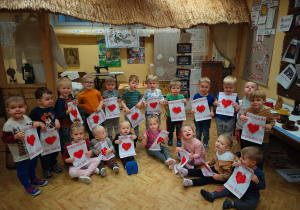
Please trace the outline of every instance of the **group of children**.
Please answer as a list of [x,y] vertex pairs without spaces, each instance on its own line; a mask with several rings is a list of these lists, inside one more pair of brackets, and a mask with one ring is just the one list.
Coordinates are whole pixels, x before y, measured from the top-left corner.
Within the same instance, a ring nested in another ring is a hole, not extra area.
[[[179,154],[175,157],[180,160],[180,147],[190,153],[188,162],[184,168],[177,168],[182,178],[188,175],[199,177],[199,179],[183,179],[183,186],[200,186],[212,183],[224,184],[231,175],[233,171],[232,167],[237,166],[238,157],[230,151],[233,142],[231,137],[235,126],[235,117],[216,114],[216,121],[218,138],[215,143],[215,154],[207,164],[214,166],[211,168],[214,173],[212,177],[204,177],[200,169],[194,167],[201,165],[207,156],[205,151],[208,147],[211,119],[194,122],[196,129],[196,139],[193,127],[187,124],[183,126],[183,121],[172,121],[168,106],[168,102],[176,100],[186,103],[185,97],[181,93],[181,83],[177,80],[170,81],[170,89],[171,93],[164,98],[160,89],[157,89],[158,77],[151,75],[147,77],[148,90],[142,95],[137,89],[140,79],[135,75],[129,76],[129,89],[124,92],[121,97],[116,87],[116,79],[108,76],[105,81],[106,90],[102,94],[94,88],[94,78],[90,75],[85,75],[82,79],[84,90],[78,95],[78,99],[71,99],[72,82],[67,78],[60,78],[56,84],[60,95],[53,108],[53,93],[46,88],[37,88],[35,95],[39,106],[32,110],[28,118],[25,114],[27,107],[22,96],[11,96],[6,101],[6,109],[11,118],[4,124],[2,137],[4,142],[8,144],[17,167],[17,174],[27,193],[34,195],[40,194],[40,190],[33,186],[43,186],[47,184],[47,180],[36,179],[35,170],[37,163],[37,157],[30,160],[25,145],[24,139],[25,135],[24,126],[28,124],[38,127],[38,131],[52,128],[59,129],[62,158],[65,164],[69,165],[69,175],[73,178],[77,178],[84,183],[91,183],[90,174],[106,175],[105,164],[115,172],[119,173],[119,167],[114,158],[106,161],[101,160],[97,157],[91,158],[89,163],[81,168],[76,168],[71,164],[76,160],[68,154],[67,146],[78,143],[84,140],[88,151],[85,155],[89,157],[96,156],[101,152],[93,147],[100,141],[106,141],[109,148],[105,152],[107,156],[115,150],[119,158],[119,152],[118,148],[122,141],[119,137],[130,135],[135,147],[136,141],[140,139],[139,126],[134,127],[135,136],[131,132],[131,124],[126,115],[125,120],[120,122],[119,117],[105,120],[104,125],[107,129],[107,134],[104,127],[100,125],[94,126],[91,131],[87,126],[89,133],[89,139],[84,139],[85,128],[78,118],[71,121],[69,114],[73,110],[73,106],[67,103],[72,102],[85,110],[85,118],[95,112],[100,112],[104,106],[103,99],[117,97],[125,110],[125,114],[131,114],[131,108],[139,108],[142,103],[145,107],[146,129],[143,135],[142,144],[145,148],[148,155],[156,157],[169,167],[169,169],[173,169],[176,162],[171,156],[169,150],[166,146],[160,145],[160,151],[154,151],[149,149],[161,132],[161,113],[151,115],[147,113],[147,101],[152,98],[160,98],[159,104],[164,105],[167,111],[166,129],[169,133],[168,137],[161,142],[172,146],[174,129],[176,128],[177,147],[175,151]],[[259,190],[265,188],[264,175],[262,171],[263,149],[264,145],[268,140],[268,132],[275,124],[269,110],[264,109],[263,104],[266,100],[266,96],[263,91],[257,89],[257,84],[253,82],[246,82],[243,91],[245,95],[242,101],[242,106],[249,107],[243,114],[238,98],[231,104],[234,108],[242,122],[247,122],[246,113],[267,117],[263,144],[259,145],[242,139],[242,147],[240,160],[242,164],[254,170],[254,174],[252,174],[250,187],[240,201],[232,202],[226,199],[223,207],[228,208],[232,207],[244,209],[255,208],[258,202]],[[199,93],[195,94],[194,99],[206,97],[210,110],[210,117],[214,116],[213,106],[220,106],[219,93],[215,101],[212,95],[208,93],[210,88],[210,78],[204,77],[199,80]],[[62,169],[57,166],[58,151],[41,157],[44,178],[52,177],[51,171],[61,173]],[[129,175],[138,173],[138,165],[133,156],[120,158],[123,165]],[[201,189],[201,195],[207,200],[211,202],[216,198],[231,195],[225,187],[211,193]],[[223,81],[223,87],[225,95],[231,95],[235,91],[237,80],[232,76],[227,76]],[[113,139],[113,129],[116,135]],[[201,139],[203,133],[203,145]],[[194,114],[195,110],[190,110]],[[260,167],[255,166],[260,163]]]

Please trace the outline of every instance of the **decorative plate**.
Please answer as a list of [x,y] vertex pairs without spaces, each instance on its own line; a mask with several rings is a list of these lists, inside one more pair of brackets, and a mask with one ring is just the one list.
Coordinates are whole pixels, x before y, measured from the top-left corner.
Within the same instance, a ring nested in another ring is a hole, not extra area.
[[157,56],[157,60],[160,61],[164,60],[163,59],[163,55],[162,54],[158,54]]
[[165,73],[166,73],[164,68],[163,67],[160,67],[156,68],[156,75],[159,77],[161,77],[165,75]]
[[168,63],[173,63],[175,61],[174,57],[169,57],[168,61],[170,62]]

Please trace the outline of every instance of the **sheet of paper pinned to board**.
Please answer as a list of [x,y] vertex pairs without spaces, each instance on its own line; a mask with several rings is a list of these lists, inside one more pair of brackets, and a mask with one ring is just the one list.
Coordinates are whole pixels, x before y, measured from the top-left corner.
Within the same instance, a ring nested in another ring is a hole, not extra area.
[[201,79],[202,74],[202,70],[201,68],[199,69],[191,69],[190,83],[196,85],[198,84],[200,77]]

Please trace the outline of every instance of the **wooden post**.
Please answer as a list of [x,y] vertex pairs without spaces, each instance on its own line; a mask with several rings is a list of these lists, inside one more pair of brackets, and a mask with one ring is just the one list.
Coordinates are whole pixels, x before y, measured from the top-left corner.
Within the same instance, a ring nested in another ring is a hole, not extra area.
[[7,80],[5,68],[3,54],[1,44],[0,42],[0,83],[1,85],[5,85],[7,84]]
[[206,57],[206,61],[212,61],[213,59],[213,52],[214,36],[214,28],[213,26],[209,26],[209,38],[208,51],[208,55]]
[[232,75],[238,79],[239,73],[240,58],[241,52],[242,41],[243,31],[244,24],[242,23],[238,25],[237,43],[236,48],[236,54],[234,66],[236,67],[232,69]]
[[52,47],[51,39],[50,35],[49,14],[45,12],[39,12],[38,15],[39,26],[39,30],[41,42],[41,47],[43,58],[44,68],[46,80],[47,88],[51,90],[53,93],[54,100],[56,100],[58,96],[57,97],[56,84],[56,78],[54,64],[53,60]]

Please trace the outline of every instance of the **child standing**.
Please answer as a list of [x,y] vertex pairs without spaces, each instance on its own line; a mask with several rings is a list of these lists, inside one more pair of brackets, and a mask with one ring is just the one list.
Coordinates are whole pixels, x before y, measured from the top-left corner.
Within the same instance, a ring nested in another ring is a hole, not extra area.
[[[116,78],[115,78],[111,76],[107,76],[105,80],[105,86],[107,90],[104,91],[102,95],[103,99],[106,99],[116,97],[118,98],[117,103],[121,102],[120,95],[118,90],[116,90]],[[104,123],[107,128],[108,134],[108,138],[111,139],[112,139],[112,134],[114,128],[115,134],[118,134],[118,127],[120,118],[118,117],[116,118],[106,119]],[[104,104],[103,106],[105,106]]]
[[215,144],[215,153],[211,160],[206,163],[209,165],[215,165],[211,169],[214,173],[212,177],[205,177],[200,169],[179,169],[179,173],[180,173],[182,177],[187,175],[200,177],[202,178],[196,179],[183,179],[182,185],[186,187],[193,186],[203,186],[203,185],[216,183],[220,184],[224,184],[228,180],[232,173],[232,168],[231,170],[232,163],[237,161],[238,157],[230,151],[233,142],[231,136],[225,134],[221,134],[218,138]]
[[[36,169],[38,161],[38,156],[30,160],[28,152],[24,141],[25,135],[25,126],[32,123],[32,121],[25,114],[27,107],[25,103],[23,98],[19,96],[10,96],[5,102],[6,111],[11,116],[4,125],[3,130],[2,136],[3,142],[7,144],[12,155],[14,161],[17,168],[17,175],[21,184],[25,187],[25,192],[31,195],[37,195],[41,193],[40,190],[32,186],[44,186],[48,183],[47,180],[41,180],[36,178]],[[46,128],[39,122],[33,122],[34,127],[41,127]]]
[[[129,80],[129,89],[123,92],[121,103],[125,110],[125,112],[126,114],[130,114],[131,113],[130,109],[131,109],[134,107],[139,108],[142,102],[142,98],[141,93],[137,90],[135,89],[138,87],[139,83],[139,77],[135,75],[130,75]],[[135,139],[135,143],[138,140],[139,136],[139,125],[137,125],[134,129],[135,134],[137,137],[137,139]],[[125,115],[125,120],[129,122],[129,121],[126,115]]]
[[[95,126],[94,126],[92,130],[93,134],[95,137],[95,139],[92,139],[89,144],[89,147],[97,157],[101,152],[101,150],[98,150],[94,148],[95,145],[99,143],[98,142],[102,141],[106,141],[108,146],[107,151],[106,149],[105,154],[106,156],[113,152],[114,148],[111,141],[107,136],[106,133],[105,128],[99,125]],[[107,173],[106,172],[105,165],[108,165],[109,168],[113,169],[114,172],[117,173],[119,172],[119,167],[116,162],[114,158],[112,158],[106,161],[102,159],[98,167],[100,171],[101,176],[105,177]]]
[[[205,148],[204,147],[202,143],[202,142],[195,138],[194,137],[194,131],[192,127],[190,125],[186,124],[181,128],[181,135],[183,140],[182,143],[182,149],[190,153],[189,157],[189,161],[185,164],[185,167],[189,169],[194,169],[194,166],[197,166],[202,164],[203,163],[201,159],[205,160],[206,156]],[[179,147],[177,147],[175,151],[177,154],[179,151]],[[181,160],[179,153],[177,157]]]
[[[150,129],[149,128],[147,124],[148,120],[147,122],[148,117],[152,115],[153,114],[147,114],[147,100],[151,98],[160,98],[160,102],[159,103],[160,105],[163,104],[164,100],[164,98],[160,89],[157,89],[158,81],[158,77],[153,75],[149,75],[147,78],[147,84],[150,89],[148,89],[146,90],[142,99],[143,103],[145,107],[145,120],[146,130]],[[161,113],[158,113],[159,119],[159,120],[161,119],[160,117]]]
[[[242,165],[251,168],[254,172],[251,176],[251,181],[249,187],[245,193],[239,201],[231,201],[226,198],[223,204],[223,209],[228,209],[232,208],[241,209],[256,209],[259,202],[260,193],[259,192],[260,190],[264,190],[266,187],[264,175],[263,171],[257,167],[257,164],[262,161],[263,155],[259,148],[255,147],[246,147],[241,150],[241,156],[240,160]],[[201,194],[204,198],[210,202],[214,202],[215,198],[234,196],[228,189],[223,186],[223,187],[211,193],[208,192],[203,189],[201,190]],[[237,166],[239,165],[236,161],[232,166]]]
[[87,139],[82,139],[84,138],[84,127],[80,122],[79,118],[75,118],[73,123],[71,127],[71,134],[72,141],[69,143],[65,145],[65,148],[63,156],[63,161],[69,165],[69,174],[71,178],[77,178],[78,176],[78,180],[83,183],[88,184],[91,182],[91,178],[89,177],[92,173],[94,174],[98,174],[100,173],[98,168],[96,167],[100,164],[100,159],[97,157],[91,158],[89,163],[81,168],[79,169],[72,165],[74,164],[75,158],[70,156],[68,152],[67,148],[69,145],[76,144],[82,141],[83,140],[86,142],[86,146],[88,151],[84,154],[88,157],[92,157],[92,150],[89,150],[89,140]]
[[[218,114],[216,114],[216,120],[215,118],[217,129],[217,134],[218,136],[224,133],[229,134],[227,135],[232,135],[234,128],[235,121],[234,116],[230,116]],[[237,79],[234,77],[230,75],[226,77],[225,77],[223,81],[223,88],[226,95],[230,95],[231,94],[235,91],[237,82]],[[231,104],[235,109],[236,112],[240,111],[239,110],[238,104],[239,102],[238,96],[236,96],[236,101]],[[219,96],[219,92],[213,105],[216,106],[220,106],[221,101],[218,101]]]
[[166,98],[165,102],[165,106],[168,111],[167,112],[167,120],[166,124],[167,126],[167,130],[169,133],[169,138],[168,145],[171,146],[173,145],[173,135],[175,127],[176,127],[177,145],[179,148],[181,145],[181,137],[180,130],[183,123],[183,121],[176,121],[172,122],[171,119],[170,112],[168,106],[168,101],[181,100],[186,106],[186,100],[182,94],[180,94],[181,88],[181,82],[177,80],[172,80],[170,83],[170,88],[171,94],[167,95]]
[[[31,112],[29,116],[33,121],[39,121],[45,124],[46,125],[46,129],[50,129],[53,128],[58,129],[60,128],[60,124],[58,119],[56,119],[56,115],[55,110],[53,106],[53,92],[45,87],[39,87],[35,92],[35,96],[39,105],[38,107],[34,108]],[[57,157],[59,152],[55,152],[47,155],[41,156],[40,157],[41,162],[43,170],[43,174],[45,178],[51,178],[52,176],[51,171],[54,171],[56,173],[61,173],[62,169],[57,165]],[[38,129],[38,133],[40,134],[40,129]]]
[[[123,141],[118,139],[120,138],[118,137],[123,136],[131,135],[130,139],[131,138],[132,140],[136,139],[136,136],[131,134],[130,129],[131,131],[131,126],[129,122],[127,121],[121,121],[119,125],[119,135],[118,133],[113,141],[113,144],[116,149],[116,154],[120,159],[125,169],[126,167],[127,173],[128,175],[132,175],[132,172],[136,174],[137,172],[138,174],[138,165],[136,161],[134,160],[134,156],[129,156],[124,158],[120,158],[119,153],[119,144],[123,143],[121,142]],[[134,147],[136,147],[135,142],[134,143]]]
[[[157,115],[152,115],[148,117],[148,121],[147,123],[149,127],[150,128],[146,131],[145,132],[143,137],[142,144],[145,148],[148,155],[159,158],[160,160],[168,166],[169,166],[169,169],[173,169],[174,166],[176,162],[174,159],[172,159],[169,151],[168,148],[161,145],[160,146],[161,151],[157,151],[149,150],[149,149],[152,145],[159,135],[161,131],[161,129],[159,129],[160,121]],[[165,138],[162,142],[163,143],[167,143]]]
[[[198,98],[206,97],[207,99],[210,110],[211,111],[209,116],[212,117],[214,116],[213,104],[214,102],[213,96],[210,94],[208,92],[211,86],[210,85],[211,82],[209,78],[205,77],[201,77],[203,78],[200,78],[198,86],[200,93],[195,94],[193,100],[200,99]],[[204,148],[207,149],[208,147],[209,135],[209,131],[211,124],[211,119],[209,119],[201,121],[196,122],[194,118],[194,120],[196,131],[197,139],[201,141],[202,134],[203,132],[203,140]],[[194,114],[195,114],[195,110],[191,109],[191,113]]]
[[[87,74],[83,76],[82,81],[82,85],[84,86],[84,90],[78,94],[78,100],[79,106],[83,108],[85,111],[85,119],[87,119],[92,113],[101,111],[103,104],[103,99],[100,92],[98,90],[94,89],[94,79],[91,75]],[[87,122],[86,125],[89,134],[89,138],[90,140],[94,138],[94,137],[88,126]]]

